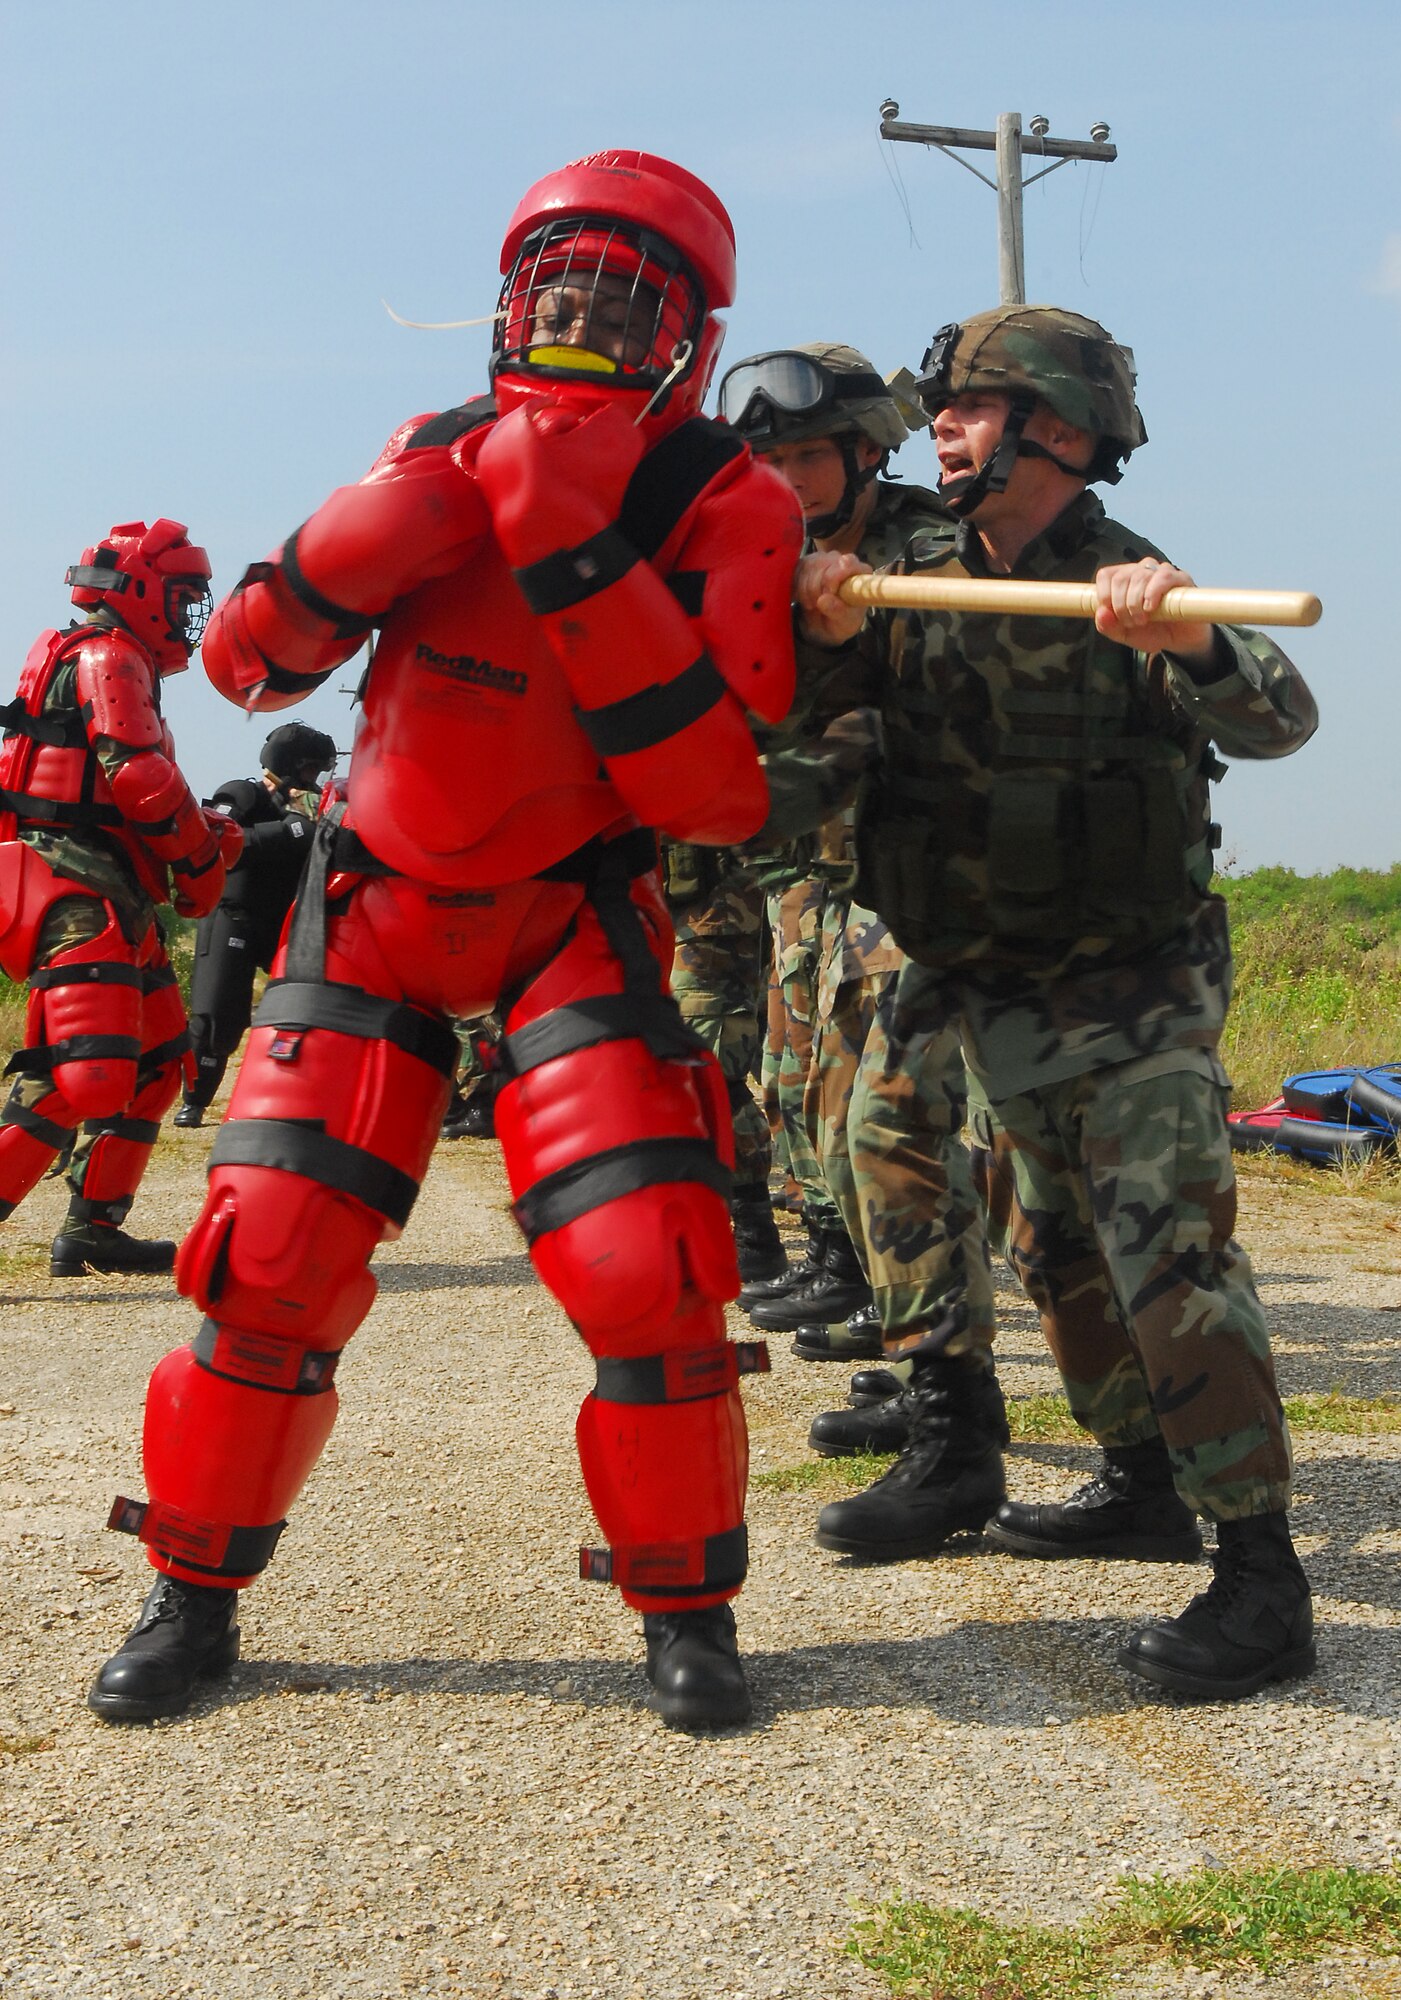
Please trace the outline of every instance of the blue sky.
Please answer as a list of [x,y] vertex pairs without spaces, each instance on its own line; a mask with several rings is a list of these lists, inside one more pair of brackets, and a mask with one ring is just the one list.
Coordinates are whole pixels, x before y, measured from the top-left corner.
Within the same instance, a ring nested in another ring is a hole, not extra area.
[[[917,363],[935,325],[996,302],[995,198],[943,155],[878,141],[879,103],[893,95],[909,120],[990,128],[1002,110],[1047,114],[1054,135],[1081,137],[1104,118],[1121,153],[1112,167],[1068,166],[1026,193],[1028,295],[1096,315],[1136,351],[1149,442],[1111,497],[1111,510],[1163,545],[1203,582],[1313,588],[1325,599],[1323,624],[1285,640],[1318,694],[1324,723],[1308,749],[1277,767],[1234,767],[1217,801],[1234,865],[1388,865],[1401,857],[1394,776],[1401,736],[1393,587],[1401,453],[1401,9],[1355,0],[1333,6],[1076,1],[959,6],[916,0],[712,0],[706,9],[608,0],[518,8],[445,0],[148,0],[128,10],[97,0],[2,0],[0,30],[5,586],[0,611],[9,686],[36,631],[68,617],[63,568],[116,519],[173,514],[210,548],[220,592],[338,484],[363,472],[397,422],[485,387],[487,333],[413,334],[384,316],[381,295],[410,317],[444,320],[492,310],[502,229],[518,195],[539,173],[600,145],[635,145],[670,154],[714,184],[737,223],[741,282],[722,365],[761,348],[815,339],[852,340],[885,368]],[[169,685],[168,715],[197,790],[253,768],[265,728],[222,703],[196,670]],[[349,670],[295,713],[350,741]],[[897,461],[909,478],[933,477],[922,439]]]

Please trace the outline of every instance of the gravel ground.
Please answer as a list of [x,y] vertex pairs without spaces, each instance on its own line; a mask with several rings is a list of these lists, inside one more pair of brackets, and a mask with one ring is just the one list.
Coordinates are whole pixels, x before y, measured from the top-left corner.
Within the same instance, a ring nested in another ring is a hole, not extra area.
[[[1161,1565],[1023,1565],[969,1543],[939,1560],[862,1569],[813,1547],[813,1497],[758,1490],[750,1508],[755,1563],[739,1616],[758,1711],[752,1729],[698,1740],[666,1731],[647,1707],[638,1624],[610,1591],[574,1581],[574,1546],[595,1537],[572,1452],[571,1417],[592,1373],[568,1322],[534,1281],[511,1222],[494,1146],[441,1146],[408,1233],[379,1258],[380,1298],[340,1372],[344,1414],[266,1580],[244,1599],[244,1661],[233,1678],[168,1725],[111,1729],[82,1705],[89,1675],[129,1625],[149,1575],[136,1545],[101,1529],[113,1491],[140,1493],[139,1413],[150,1365],[195,1328],[167,1280],[49,1280],[45,1252],[65,1198],[46,1182],[9,1225],[0,1275],[0,1534],[9,1586],[0,1648],[0,1992],[7,1996],[304,2000],[417,1993],[543,2000],[787,2000],[886,1992],[840,1949],[856,1912],[892,1892],[1071,1922],[1126,1873],[1252,1862],[1378,1864],[1401,1853],[1397,1715],[1401,1677],[1400,1438],[1302,1437],[1296,1525],[1321,1601],[1318,1677],[1225,1711],[1162,1702],[1128,1684],[1113,1655],[1134,1621],[1181,1606],[1203,1573]],[[1401,1223],[1380,1203],[1250,1181],[1244,1226],[1276,1328],[1286,1390],[1400,1391]],[[757,1471],[802,1463],[809,1417],[845,1394],[845,1371],[795,1362],[776,1339],[774,1374],[746,1384]],[[142,1232],[178,1234],[197,1202],[208,1131],[163,1137],[136,1218]],[[1153,1975],[1126,1995],[1394,1992],[1386,1967],[1341,1961],[1288,1982]],[[1054,1497],[1082,1478],[1090,1453],[1052,1444],[1015,1449],[1009,1482],[1020,1497]],[[1008,1295],[1001,1355],[1009,1395],[1055,1386],[1032,1316]]]

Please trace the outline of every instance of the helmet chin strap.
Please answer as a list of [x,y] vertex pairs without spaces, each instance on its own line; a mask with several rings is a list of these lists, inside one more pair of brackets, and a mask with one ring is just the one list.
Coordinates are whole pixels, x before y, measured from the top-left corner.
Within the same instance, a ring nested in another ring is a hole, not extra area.
[[1074,465],[1058,457],[1039,441],[1025,438],[1022,434],[1035,406],[1034,398],[1018,395],[1013,401],[1003,432],[993,452],[977,472],[955,480],[940,480],[938,495],[957,517],[966,518],[975,512],[989,494],[1004,492],[1019,457],[1037,457],[1047,460],[1066,476],[1087,481],[1093,468]]
[[860,494],[878,475],[884,458],[865,469],[858,465],[856,454],[856,438],[849,433],[831,439],[840,449],[846,481],[838,505],[826,514],[808,519],[805,524],[808,536],[814,541],[830,539],[847,526],[853,517]]

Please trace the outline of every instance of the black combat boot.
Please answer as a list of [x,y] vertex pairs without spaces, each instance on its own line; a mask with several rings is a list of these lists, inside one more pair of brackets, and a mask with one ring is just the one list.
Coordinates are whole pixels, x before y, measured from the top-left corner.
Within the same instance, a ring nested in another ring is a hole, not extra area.
[[1235,1699],[1250,1695],[1269,1683],[1297,1678],[1314,1670],[1316,1659],[1309,1585],[1292,1544],[1285,1512],[1218,1523],[1218,1548],[1212,1558],[1213,1578],[1208,1590],[1195,1596],[1180,1616],[1156,1623],[1133,1634],[1119,1653],[1120,1665],[1166,1689],[1202,1700]]
[[698,1610],[645,1614],[646,1674],[656,1693],[656,1708],[668,1726],[684,1729],[721,1728],[746,1723],[753,1711],[737,1646],[734,1615],[729,1603]]
[[808,1442],[811,1449],[823,1456],[840,1457],[868,1454],[881,1456],[901,1453],[910,1441],[910,1417],[907,1394],[898,1394],[893,1398],[821,1413],[811,1423]]
[[738,1187],[733,1190],[731,1209],[740,1277],[744,1285],[784,1278],[788,1270],[787,1256],[775,1222],[766,1185],[757,1187]]
[[739,1306],[747,1311],[760,1301],[778,1297],[813,1277],[821,1269],[825,1250],[826,1230],[809,1216],[806,1220],[806,1243],[802,1257],[797,1263],[787,1265],[782,1273],[772,1279],[756,1280],[745,1283],[739,1295]]
[[102,1666],[88,1694],[88,1706],[103,1719],[113,1721],[150,1720],[180,1712],[189,1704],[197,1679],[219,1677],[230,1670],[239,1656],[240,1631],[236,1623],[237,1591],[198,1586],[162,1574],[146,1599],[139,1620],[120,1649]]
[[795,1355],[809,1361],[848,1361],[880,1356],[883,1350],[878,1306],[873,1301],[870,1305],[858,1308],[843,1322],[802,1325],[795,1329],[792,1350]]
[[171,1119],[174,1126],[181,1129],[194,1129],[202,1126],[206,1107],[199,1103],[186,1099]]
[[872,1293],[863,1273],[854,1246],[844,1233],[826,1232],[821,1267],[806,1279],[778,1295],[762,1299],[748,1309],[752,1322],[766,1331],[796,1331],[799,1327],[825,1325],[848,1319],[858,1308],[872,1304]]
[[52,1240],[50,1270],[53,1277],[75,1277],[90,1273],[113,1274],[151,1274],[172,1271],[178,1246],[170,1239],[139,1239],[126,1234],[120,1227],[131,1205],[128,1199],[106,1202],[89,1201],[75,1194],[61,1232]]
[[488,1139],[495,1137],[495,1090],[479,1089],[468,1098],[456,1092],[450,1101],[441,1126],[440,1137],[450,1140],[465,1138]]
[[1135,1445],[1105,1448],[1100,1472],[1063,1502],[1039,1504],[1005,1503],[986,1532],[990,1543],[1019,1555],[1044,1558],[1115,1557],[1136,1560],[1194,1562],[1201,1556],[1202,1542],[1194,1514],[1176,1494],[1166,1446],[1159,1437]]
[[903,1394],[911,1381],[914,1367],[913,1357],[889,1362],[880,1368],[857,1371],[851,1378],[848,1394],[848,1404],[853,1408],[862,1408],[891,1400]]
[[816,1538],[819,1546],[875,1560],[892,1560],[932,1553],[959,1530],[979,1531],[1006,1496],[1001,1450],[1009,1441],[1003,1397],[994,1373],[977,1361],[922,1357],[902,1402],[909,1424],[909,1441],[893,1467],[864,1492],[821,1509]]

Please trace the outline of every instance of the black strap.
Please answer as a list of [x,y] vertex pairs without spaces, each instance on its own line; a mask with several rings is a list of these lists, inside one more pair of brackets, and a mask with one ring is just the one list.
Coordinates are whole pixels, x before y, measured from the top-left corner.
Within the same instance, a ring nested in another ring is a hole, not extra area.
[[88,741],[82,717],[76,712],[54,715],[31,716],[21,697],[17,696],[0,708],[0,727],[6,734],[20,736],[51,747],[87,749]]
[[273,1335],[226,1325],[206,1317],[191,1347],[196,1362],[209,1373],[276,1394],[306,1396],[323,1394],[331,1388],[341,1350],[315,1350]]
[[447,1077],[454,1075],[459,1053],[458,1037],[443,1021],[405,1004],[379,997],[347,984],[296,981],[284,978],[270,981],[252,1020],[255,1027],[307,1029],[322,1028],[368,1040],[387,1041]]
[[652,747],[672,737],[715,707],[727,690],[725,681],[705,651],[667,683],[655,684],[622,699],[597,708],[575,710],[575,715],[601,758],[616,757]]
[[0,1112],[0,1127],[18,1127],[26,1132],[41,1144],[60,1152],[72,1135],[71,1130],[37,1114],[12,1096]]
[[676,1579],[692,1575],[697,1543],[663,1543],[606,1549],[580,1548],[580,1576],[585,1581],[615,1582],[644,1596],[691,1597],[738,1589],[748,1573],[748,1530],[743,1522],[736,1528],[704,1539],[699,1546],[702,1574],[698,1581],[681,1582]]
[[528,1244],[623,1196],[657,1184],[689,1182],[707,1186],[728,1201],[732,1177],[707,1140],[669,1137],[634,1141],[593,1154],[541,1179],[513,1204],[513,1212]]
[[0,810],[12,811],[22,820],[79,828],[84,827],[119,828],[125,823],[123,815],[115,808],[78,801],[63,801],[40,798],[30,794],[0,789]]
[[192,1045],[188,1026],[177,1035],[144,1051],[138,1063],[138,1082],[145,1081],[168,1063],[182,1057]]
[[[286,1525],[286,1519],[266,1526],[232,1527],[191,1517],[174,1508],[117,1497],[106,1524],[110,1530],[136,1535],[151,1547],[185,1568],[213,1578],[259,1574],[266,1566]],[[201,1560],[222,1543],[222,1553],[217,1562]]]
[[769,1350],[765,1341],[725,1341],[701,1349],[679,1350],[639,1357],[602,1357],[597,1360],[595,1394],[602,1401],[625,1404],[664,1404],[711,1398],[727,1393],[743,1375],[770,1372]]
[[117,1229],[127,1219],[135,1197],[130,1195],[105,1200],[89,1199],[75,1193],[70,1200],[66,1223],[95,1223]]
[[494,419],[497,413],[494,396],[487,394],[429,418],[412,433],[402,449],[407,450],[438,446],[449,446],[472,430]]
[[653,1054],[663,1059],[685,1060],[696,1056],[705,1046],[700,1037],[683,1022],[674,1000],[669,995],[626,993],[588,997],[559,1008],[503,1037],[494,1052],[494,1064],[511,1080],[563,1055],[612,1041],[642,1040]]
[[636,827],[609,842],[594,838],[549,867],[539,870],[532,879],[573,882],[588,885],[594,882],[605,853],[609,858],[609,865],[620,869],[628,880],[651,872],[658,864],[656,837],[648,828]]
[[144,994],[148,996],[154,993],[179,984],[173,965],[168,964],[141,968]]
[[159,1137],[160,1122],[129,1118],[119,1114],[85,1121],[84,1133],[95,1140],[104,1137],[123,1139],[139,1144],[154,1145]]
[[284,543],[280,559],[284,579],[293,596],[314,615],[335,627],[334,638],[343,639],[365,635],[374,624],[382,623],[389,611],[366,612],[350,609],[331,600],[310,583],[301,568],[298,555],[299,527]]
[[291,915],[283,976],[296,983],[319,983],[324,977],[326,949],[326,889],[335,839],[345,808],[336,805],[316,823]]
[[394,875],[399,872],[372,852],[355,829],[337,824],[331,847],[328,872],[348,872],[379,877]]
[[514,571],[514,578],[533,611],[540,615],[559,612],[604,591],[635,567],[639,559],[637,550],[611,525],[581,543]]
[[55,1066],[72,1062],[100,1060],[138,1062],[142,1053],[139,1037],[109,1036],[90,1034],[64,1038],[51,1044],[23,1048],[12,1055],[2,1075],[19,1074],[39,1077],[49,1074]]
[[209,1156],[209,1167],[247,1165],[271,1168],[320,1183],[351,1196],[401,1228],[407,1222],[419,1189],[417,1181],[364,1149],[331,1137],[317,1125],[290,1120],[250,1118],[225,1121],[219,1130]]
[[627,485],[616,526],[624,539],[646,560],[657,555],[690,507],[721,470],[747,449],[735,430],[712,420],[696,417],[670,431],[640,462]]
[[33,991],[63,986],[92,984],[122,986],[144,991],[148,990],[143,968],[115,962],[87,962],[53,965],[35,970],[28,983]]

